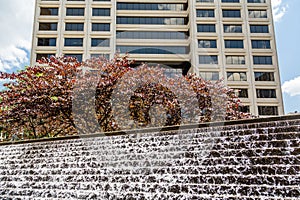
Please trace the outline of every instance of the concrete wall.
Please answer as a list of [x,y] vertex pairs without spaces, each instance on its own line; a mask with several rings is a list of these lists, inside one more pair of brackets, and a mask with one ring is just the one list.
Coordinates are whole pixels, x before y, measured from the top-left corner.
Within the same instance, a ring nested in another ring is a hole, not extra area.
[[285,199],[300,199],[299,187],[300,183],[300,116],[292,116],[290,117],[249,120],[236,122],[204,124],[193,126],[185,126],[177,130],[159,132],[152,129],[145,133],[130,132],[126,135],[105,136],[99,135],[63,138],[33,142],[9,143],[0,145],[0,199],[163,199]]

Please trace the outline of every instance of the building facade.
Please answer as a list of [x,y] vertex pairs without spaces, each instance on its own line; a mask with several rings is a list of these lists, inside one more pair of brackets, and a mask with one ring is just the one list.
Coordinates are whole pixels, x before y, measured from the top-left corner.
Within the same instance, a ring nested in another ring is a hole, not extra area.
[[223,78],[228,86],[235,89],[245,106],[241,109],[260,116],[265,115],[284,115],[273,22],[271,7],[271,0],[156,0],[152,1],[140,0],[36,0],[36,5],[31,58],[31,64],[35,63],[39,58],[54,55],[76,56],[79,60],[84,60],[94,56],[104,56],[111,59],[116,52],[130,53],[130,58],[140,62],[146,62],[150,64],[159,64],[170,67],[175,72],[184,74],[193,72],[207,80],[215,80]]

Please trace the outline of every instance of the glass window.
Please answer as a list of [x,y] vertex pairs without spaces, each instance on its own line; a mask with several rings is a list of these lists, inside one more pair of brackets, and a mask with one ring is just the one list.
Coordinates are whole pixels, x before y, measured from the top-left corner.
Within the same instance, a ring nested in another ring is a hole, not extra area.
[[242,25],[225,25],[225,23],[223,27],[224,29],[224,33],[242,33]]
[[245,63],[245,56],[237,56],[231,55],[233,56],[229,55],[231,56],[226,56],[226,64],[233,65],[244,65]]
[[111,58],[110,57],[110,55],[108,54],[91,54],[92,59],[94,56],[94,58],[103,57],[107,59]]
[[268,40],[251,40],[252,48],[255,49],[269,49],[271,48],[270,43],[270,41]]
[[44,15],[57,16],[58,14],[58,8],[41,8],[40,11],[40,15]]
[[246,72],[227,72],[227,80],[230,81],[247,81],[247,77]]
[[222,3],[239,3],[239,0],[222,0]]
[[216,55],[199,55],[199,64],[218,64],[218,56]]
[[253,56],[253,63],[256,65],[272,65],[272,56]]
[[197,17],[215,17],[215,14],[213,9],[197,9],[196,11]]
[[258,89],[256,90],[257,96],[257,98],[276,98],[276,90],[274,89]]
[[215,81],[219,80],[219,72],[200,72],[199,74],[202,79],[207,80]]
[[121,52],[119,53],[141,54],[188,54],[189,52],[189,47],[183,46],[125,46],[121,45],[123,46],[118,46],[115,48]]
[[84,8],[67,8],[66,15],[69,16],[84,16]]
[[244,40],[225,40],[225,48],[244,48],[243,41]]
[[239,106],[238,108],[239,112],[248,113],[250,113],[250,107],[248,106]]
[[65,38],[65,41],[64,46],[83,46],[83,38]]
[[96,46],[101,47],[109,47],[110,45],[110,41],[109,39],[97,38],[92,38],[91,41],[91,46],[94,47],[98,47]]
[[248,98],[248,89],[233,89],[236,95],[240,98]]
[[51,56],[55,56],[54,52],[53,54],[36,54],[36,61],[41,60],[43,58],[50,58]]
[[38,46],[56,46],[56,38],[38,38]]
[[84,29],[84,23],[66,23],[65,30],[68,31],[83,31]]
[[210,3],[213,3],[215,1],[213,0],[196,0],[196,2]]
[[240,10],[222,10],[222,16],[225,18],[239,18],[241,17]]
[[165,31],[117,31],[116,37],[118,38],[135,39],[187,39],[189,36],[189,32]]
[[92,16],[110,16],[110,9],[108,8],[93,8],[92,11]]
[[92,23],[92,31],[110,31],[110,24],[106,23]]
[[217,48],[217,44],[216,40],[198,40],[198,47],[201,48]]
[[276,106],[258,106],[258,111],[259,115],[278,115],[278,107]]
[[117,4],[117,10],[167,10],[178,11],[182,11],[187,9],[187,4],[183,4],[167,3],[126,3],[120,2],[118,3]]
[[269,33],[269,30],[268,25],[250,25],[250,32],[253,33]]
[[247,11],[249,12],[249,18],[267,18],[267,11],[265,10],[251,10]]
[[215,25],[216,24],[198,24],[197,27],[197,32],[216,32]]
[[255,74],[255,81],[275,81],[274,74],[273,72],[257,72],[253,73]]
[[184,25],[188,23],[188,18],[174,18],[156,17],[117,17],[117,24],[152,24],[171,25]]
[[57,23],[39,23],[39,30],[46,31],[56,31],[57,29]]
[[251,3],[266,3],[266,0],[249,0],[246,2]]

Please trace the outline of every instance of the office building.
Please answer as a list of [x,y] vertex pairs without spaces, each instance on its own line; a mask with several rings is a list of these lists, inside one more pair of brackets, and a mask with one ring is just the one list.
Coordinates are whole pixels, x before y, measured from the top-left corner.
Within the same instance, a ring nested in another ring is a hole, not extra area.
[[171,67],[175,73],[194,73],[208,80],[215,80],[223,78],[228,86],[235,89],[245,105],[242,110],[251,112],[256,115],[283,115],[283,107],[273,22],[271,7],[271,0],[156,0],[152,1],[144,0],[36,0],[31,63],[34,64],[38,59],[52,55],[76,56],[80,61],[95,56],[103,55],[110,59],[118,50],[122,54],[129,51],[130,57],[138,62],[157,63]]

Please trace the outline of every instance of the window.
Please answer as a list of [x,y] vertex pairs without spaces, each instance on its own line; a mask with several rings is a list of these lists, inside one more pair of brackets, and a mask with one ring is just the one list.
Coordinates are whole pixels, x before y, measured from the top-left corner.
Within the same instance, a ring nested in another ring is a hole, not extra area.
[[222,3],[239,3],[239,0],[222,0]]
[[41,8],[40,11],[40,15],[44,15],[57,16],[58,14],[58,8]]
[[258,111],[259,115],[278,115],[278,107],[274,106],[258,106]]
[[224,33],[242,33],[242,25],[225,25],[223,26],[224,30]]
[[219,80],[219,72],[200,72],[199,74],[201,78],[203,78],[205,80],[209,80],[214,81]]
[[96,38],[92,38],[91,41],[91,46],[94,47],[109,47],[110,45],[110,40],[108,39]]
[[68,31],[83,31],[84,29],[84,23],[66,23],[66,25],[65,30]]
[[197,9],[196,14],[197,12],[197,17],[215,17],[215,14],[213,9]]
[[227,80],[230,81],[247,81],[247,77],[246,72],[227,72]]
[[256,65],[272,65],[272,56],[253,56],[253,63]]
[[38,38],[38,46],[56,46],[56,38]]
[[188,23],[188,18],[177,18],[159,17],[117,17],[117,24],[150,24],[169,25],[184,25]]
[[225,48],[244,48],[243,44],[243,40],[225,40]]
[[67,8],[67,10],[66,15],[69,16],[84,16],[84,8]]
[[199,64],[218,64],[218,56],[216,55],[200,55],[199,58]]
[[244,65],[245,63],[245,56],[226,56],[226,64],[233,65]]
[[248,98],[248,90],[246,89],[234,89],[235,94],[240,98]]
[[258,89],[256,90],[257,96],[257,98],[276,98],[276,90],[274,89]]
[[39,23],[39,30],[46,31],[56,31],[57,29],[57,23]]
[[82,54],[66,54],[63,56],[68,57],[73,57],[77,58],[77,59],[80,63],[82,60]]
[[50,58],[51,56],[55,56],[54,52],[53,54],[36,54],[36,61],[41,60],[43,58]]
[[213,3],[215,1],[213,0],[196,0],[196,2],[210,3]]
[[225,18],[239,18],[241,17],[240,10],[222,10],[222,16]]
[[257,72],[253,73],[255,74],[255,81],[275,81],[274,74],[273,72]]
[[94,56],[94,58],[103,57],[107,59],[111,58],[110,57],[110,55],[108,54],[91,54],[92,59]]
[[255,49],[269,49],[271,48],[270,43],[270,41],[268,40],[251,40],[252,48]]
[[239,106],[238,108],[239,112],[248,113],[250,113],[250,107],[248,106]]
[[136,39],[187,39],[189,36],[189,32],[171,31],[117,31],[116,36],[117,38]]
[[198,47],[201,48],[217,48],[217,45],[216,40],[198,40]]
[[248,0],[248,3],[266,3],[266,0]]
[[117,10],[167,10],[178,11],[182,11],[187,9],[187,4],[163,3],[124,3],[119,2],[118,4],[117,2]]
[[249,10],[249,18],[267,18],[267,11],[265,10]]
[[216,24],[198,24],[197,27],[197,32],[216,32],[215,25]]
[[106,23],[92,23],[92,31],[110,31],[110,24]]
[[110,9],[108,8],[93,8],[92,11],[92,16],[110,16]]
[[125,53],[127,52],[131,54],[188,54],[189,52],[189,47],[183,46],[118,46],[115,48],[121,52],[119,53]]
[[250,25],[250,32],[253,33],[269,33],[269,30],[268,25]]
[[83,46],[83,38],[65,38],[65,41],[64,46]]

